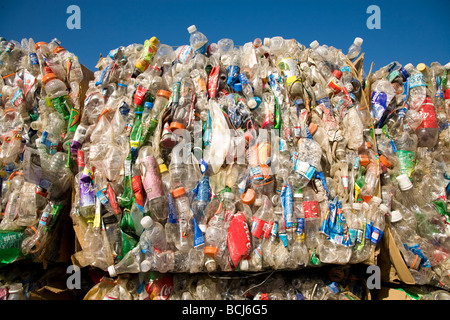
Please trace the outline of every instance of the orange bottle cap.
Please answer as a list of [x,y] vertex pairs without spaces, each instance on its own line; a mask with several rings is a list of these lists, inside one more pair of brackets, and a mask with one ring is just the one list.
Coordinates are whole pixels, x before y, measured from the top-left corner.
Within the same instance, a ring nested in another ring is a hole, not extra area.
[[254,190],[249,188],[246,192],[242,194],[240,198],[243,203],[249,205],[253,204],[255,202],[256,196]]
[[364,166],[368,164],[369,164],[370,161],[368,156],[366,155],[359,155],[359,159],[360,165]]
[[42,79],[45,84],[51,80],[55,79],[57,78],[55,74],[53,73],[49,73],[45,75],[44,75]]
[[185,190],[184,187],[179,187],[175,189],[172,192],[173,197],[176,198],[185,194]]
[[178,122],[171,122],[170,126],[168,127],[173,131],[177,129],[183,129],[185,128],[184,125]]
[[205,254],[211,257],[214,257],[216,253],[218,250],[218,248],[209,246],[206,246],[204,250]]
[[56,47],[53,51],[53,53],[58,53],[64,50],[65,50],[65,48],[61,46]]
[[390,168],[392,165],[392,163],[383,155],[382,154],[379,158],[382,163],[388,168]]
[[44,42],[39,42],[35,44],[35,49],[38,50],[42,45],[46,45],[48,43]]
[[158,90],[157,94],[158,96],[162,96],[168,99],[170,98],[171,94],[171,92],[166,90]]

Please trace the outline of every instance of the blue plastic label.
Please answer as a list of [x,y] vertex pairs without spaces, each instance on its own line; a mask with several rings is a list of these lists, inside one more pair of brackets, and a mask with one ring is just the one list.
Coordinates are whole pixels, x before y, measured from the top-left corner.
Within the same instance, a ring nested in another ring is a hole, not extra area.
[[193,220],[194,234],[194,248],[196,248],[203,245],[204,243],[204,237],[202,231],[201,231],[195,218],[194,216]]
[[387,107],[387,95],[385,92],[381,92],[373,91],[371,99],[371,104],[372,106],[371,111],[372,117],[377,120],[380,120],[383,114]]

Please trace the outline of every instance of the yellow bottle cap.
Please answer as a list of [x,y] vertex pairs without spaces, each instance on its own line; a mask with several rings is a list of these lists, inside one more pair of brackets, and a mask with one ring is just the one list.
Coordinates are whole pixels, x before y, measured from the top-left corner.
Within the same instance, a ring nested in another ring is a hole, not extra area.
[[424,72],[425,72],[427,67],[426,66],[424,63],[419,63],[416,68],[417,70],[423,73]]
[[166,165],[164,163],[159,165],[159,170],[161,174],[166,171],[168,170]]

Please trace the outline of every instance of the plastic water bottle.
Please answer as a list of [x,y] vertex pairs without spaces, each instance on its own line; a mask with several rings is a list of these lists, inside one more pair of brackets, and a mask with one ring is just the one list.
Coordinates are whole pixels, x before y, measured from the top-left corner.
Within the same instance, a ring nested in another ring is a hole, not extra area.
[[347,55],[347,58],[352,61],[357,58],[361,51],[361,46],[363,42],[363,39],[359,37],[356,37],[354,40],[353,44],[349,47]]
[[208,40],[206,36],[202,33],[198,31],[195,25],[191,25],[188,29],[188,31],[190,34],[190,39],[189,39],[191,47],[193,48],[194,52],[202,54],[206,54],[207,49],[208,45]]

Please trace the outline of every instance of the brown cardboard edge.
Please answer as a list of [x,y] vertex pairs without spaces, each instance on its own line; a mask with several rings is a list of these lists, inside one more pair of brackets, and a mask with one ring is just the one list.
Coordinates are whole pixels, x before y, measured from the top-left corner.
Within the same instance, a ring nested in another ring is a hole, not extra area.
[[414,285],[415,281],[411,274],[402,257],[393,237],[388,227],[385,230],[385,239],[387,242],[387,246],[389,254],[390,260],[396,271],[400,281],[406,284]]

